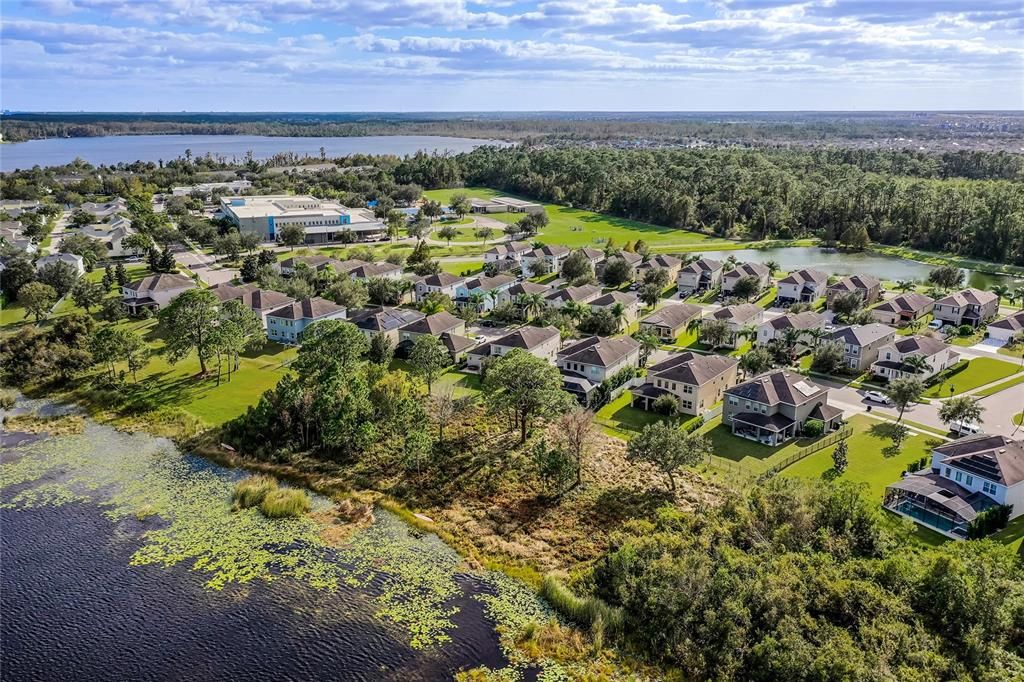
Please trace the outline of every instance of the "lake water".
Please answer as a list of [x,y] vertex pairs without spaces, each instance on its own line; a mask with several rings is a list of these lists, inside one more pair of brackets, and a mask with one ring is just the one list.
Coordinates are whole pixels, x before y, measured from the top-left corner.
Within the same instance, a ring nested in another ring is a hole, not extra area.
[[[784,247],[771,249],[752,249],[709,251],[700,252],[702,256],[723,261],[732,255],[739,261],[759,262],[776,261],[782,271],[790,271],[805,268],[816,268],[828,273],[842,275],[865,274],[889,281],[906,280],[925,281],[934,266],[905,259],[867,252],[861,253],[840,252],[832,249],[799,247]],[[1015,287],[1024,285],[1024,278],[984,273],[965,269],[967,286],[983,289],[999,284]]]
[[[179,452],[166,440],[123,433],[89,422],[82,434],[47,438],[8,433],[0,435],[0,550],[3,560],[0,590],[4,611],[0,624],[0,663],[6,680],[197,680],[254,679],[434,680],[450,678],[456,670],[484,665],[496,669],[510,664],[495,632],[497,622],[515,630],[530,620],[551,618],[550,611],[524,586],[496,573],[468,570],[456,553],[432,535],[415,532],[390,513],[377,510],[374,522],[341,542],[326,543],[312,519],[270,521],[254,510],[231,512],[227,496],[240,473]],[[331,504],[316,499],[314,513]],[[518,672],[537,672],[519,665]]]
[[39,166],[64,165],[79,157],[95,165],[111,165],[121,162],[170,160],[184,156],[185,150],[189,148],[195,158],[209,154],[242,161],[250,150],[257,159],[268,158],[278,153],[291,153],[319,157],[321,145],[329,158],[357,154],[389,154],[404,156],[418,151],[465,152],[486,144],[506,145],[501,141],[435,136],[300,137],[277,137],[237,135],[138,135],[44,139],[0,145],[0,171],[5,172]]

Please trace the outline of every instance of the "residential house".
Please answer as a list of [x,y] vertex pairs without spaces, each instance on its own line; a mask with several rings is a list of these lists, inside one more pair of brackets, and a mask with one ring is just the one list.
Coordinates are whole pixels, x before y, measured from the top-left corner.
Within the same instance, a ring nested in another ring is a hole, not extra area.
[[257,284],[246,284],[239,286],[224,283],[213,286],[208,289],[222,302],[236,300],[252,310],[259,316],[265,330],[267,326],[267,314],[296,301],[295,299],[283,293],[272,290],[261,289]]
[[502,300],[502,294],[516,284],[516,278],[505,274],[499,274],[492,277],[481,276],[466,280],[456,288],[455,303],[460,306],[465,306],[473,304],[478,312],[490,311],[495,307],[498,301]]
[[868,306],[879,300],[881,296],[881,283],[877,278],[867,275],[854,275],[845,277],[828,287],[826,291],[826,299],[827,307],[831,310],[834,299],[838,296],[852,292],[858,294],[863,305]]
[[428,335],[438,337],[445,332],[453,334],[465,336],[465,321],[446,311],[442,311],[418,319],[403,326],[399,329],[399,339],[398,348],[408,350],[418,336]]
[[881,323],[896,326],[901,326],[922,318],[932,311],[935,301],[928,296],[914,292],[910,292],[901,294],[883,302],[871,309],[872,316]]
[[471,349],[475,347],[478,342],[476,339],[461,335],[448,332],[443,332],[438,338],[447,351],[453,363],[458,364],[466,360]]
[[[881,348],[878,354],[878,358],[871,366],[872,374],[890,380],[906,377],[914,377],[925,380],[954,365],[959,359],[958,354],[948,345],[939,339],[928,336],[904,336]],[[912,356],[922,357],[927,363],[928,368],[923,370],[905,364],[906,359]]]
[[635,279],[636,273],[636,267],[640,265],[644,257],[640,254],[632,252],[621,251],[604,259],[595,269],[597,276],[601,277],[605,268],[618,259],[625,261],[632,268],[632,279]]
[[102,220],[128,210],[128,205],[126,200],[120,197],[118,197],[108,202],[100,203],[90,202],[86,202],[81,205],[80,209]]
[[122,257],[128,255],[131,250],[134,254],[134,250],[126,249],[123,245],[123,240],[135,232],[131,226],[131,221],[119,216],[109,223],[102,223],[83,226],[80,231],[82,235],[101,242],[106,247],[108,257]]
[[549,272],[555,273],[560,272],[562,264],[571,253],[569,248],[558,245],[546,245],[542,247],[529,252],[522,256],[521,263],[527,273],[534,274],[533,264],[539,261],[543,261],[547,264]]
[[725,390],[737,384],[739,362],[735,358],[718,355],[701,355],[690,352],[673,353],[668,359],[649,367],[643,384],[631,390],[633,406],[650,411],[659,397],[669,395],[676,399],[678,412],[694,416],[703,414],[723,399]]
[[12,218],[17,219],[24,213],[32,213],[37,212],[41,205],[39,201],[31,200],[8,199],[4,200],[0,200],[0,213],[5,213]]
[[724,265],[719,261],[705,258],[701,258],[680,268],[677,277],[677,288],[681,296],[688,295],[717,288],[721,286]]
[[561,338],[559,330],[552,326],[542,327],[524,326],[494,341],[482,345],[469,351],[467,355],[467,363],[470,369],[479,370],[482,364],[488,359],[502,356],[515,349],[521,349],[539,358],[544,359],[554,364],[561,344]]
[[399,340],[399,329],[411,323],[424,318],[424,314],[416,310],[390,307],[372,307],[352,312],[349,316],[349,320],[371,341],[375,335],[382,334],[389,338],[393,345],[397,346]]
[[842,410],[828,404],[829,389],[793,372],[778,369],[726,389],[721,422],[730,428],[733,434],[773,447],[798,436],[809,419],[823,422],[826,432],[835,429],[842,421]]
[[745,331],[751,327],[756,327],[764,321],[764,310],[755,304],[745,303],[731,306],[725,306],[717,310],[709,317],[703,319],[704,323],[711,319],[725,321],[729,330],[729,336],[724,346],[731,348],[736,348],[740,345]]
[[682,259],[667,255],[655,255],[637,265],[636,268],[636,278],[641,281],[646,273],[651,270],[658,269],[664,270],[667,275],[667,282],[671,284],[676,282],[683,263]]
[[988,338],[999,341],[1007,342],[1012,340],[1024,331],[1024,311],[1020,311],[1006,317],[988,324],[987,329]]
[[440,293],[448,296],[454,300],[457,294],[457,290],[459,286],[465,283],[466,278],[443,272],[427,276],[415,283],[416,301],[423,301],[429,293]]
[[379,262],[375,263],[361,264],[346,270],[346,274],[353,280],[362,280],[379,278],[392,279],[401,279],[403,274],[403,267],[387,262]]
[[137,314],[144,308],[158,310],[166,305],[183,292],[196,287],[195,282],[190,278],[176,273],[163,273],[148,276],[122,286],[122,300],[130,314]]
[[23,224],[19,221],[2,221],[0,224],[0,242],[9,246],[16,250],[30,255],[37,252],[38,248],[32,238],[28,237],[23,234]]
[[499,304],[509,302],[518,302],[522,296],[538,294],[544,296],[551,292],[552,287],[548,285],[529,281],[521,281],[501,291],[498,300]]
[[765,345],[774,340],[784,341],[790,329],[800,332],[797,342],[805,347],[815,345],[815,336],[812,330],[824,331],[826,323],[825,317],[817,312],[806,311],[799,313],[782,315],[773,319],[765,321],[758,326],[756,340],[759,345]]
[[512,269],[520,266],[522,261],[522,257],[534,249],[529,242],[519,242],[513,241],[505,243],[498,244],[493,247],[484,254],[484,260],[485,264],[494,263],[498,264],[499,270]]
[[57,254],[47,255],[40,258],[36,261],[36,269],[40,270],[49,265],[56,263],[65,263],[73,268],[77,275],[81,277],[85,272],[84,258],[80,255],[69,253],[55,253]]
[[607,309],[611,310],[616,304],[621,304],[624,312],[621,321],[623,328],[627,328],[639,318],[640,303],[637,295],[630,293],[616,291],[612,291],[604,294],[593,300],[588,304],[592,311],[599,309]]
[[999,303],[999,297],[994,293],[974,288],[968,288],[935,301],[933,312],[934,318],[955,326],[968,325],[976,327],[994,317],[998,313]]
[[1011,505],[1010,520],[1024,514],[1024,444],[1001,435],[973,435],[936,446],[932,451],[930,466],[920,471],[906,474],[902,480],[886,488],[883,507],[951,538],[966,539],[971,522],[982,512],[997,505]]
[[771,270],[766,266],[759,263],[740,263],[734,269],[729,271],[722,275],[722,282],[721,286],[723,295],[727,296],[731,294],[736,284],[740,279],[747,278],[752,278],[756,280],[758,285],[758,292],[768,288],[771,282]]
[[778,281],[778,301],[783,304],[790,304],[800,302],[811,303],[824,296],[827,288],[828,274],[820,270],[807,268],[795,271]]
[[682,303],[683,304],[667,304],[652,314],[640,320],[640,332],[655,334],[660,340],[666,343],[674,343],[679,336],[685,332],[692,321],[700,319],[704,309],[698,305]]
[[594,268],[596,273],[597,268],[605,259],[605,255],[603,250],[595,249],[587,247],[583,247],[575,251],[583,254]]
[[630,337],[603,337],[593,336],[572,344],[561,350],[557,356],[557,364],[563,375],[563,389],[575,395],[582,403],[587,404],[599,384],[625,369],[639,367],[640,343]]
[[577,287],[571,286],[556,290],[548,294],[545,299],[550,307],[561,308],[569,302],[573,301],[580,304],[588,304],[600,297],[602,293],[601,287],[594,285],[585,285]]
[[844,353],[844,364],[847,368],[861,372],[867,371],[878,358],[880,350],[894,341],[896,336],[895,330],[886,325],[875,323],[864,325],[857,325],[840,328],[830,335],[829,340],[842,344]]
[[268,340],[286,344],[293,344],[300,343],[303,334],[308,327],[314,323],[322,320],[339,319],[345,319],[347,309],[328,300],[318,297],[308,297],[285,305],[265,315]]

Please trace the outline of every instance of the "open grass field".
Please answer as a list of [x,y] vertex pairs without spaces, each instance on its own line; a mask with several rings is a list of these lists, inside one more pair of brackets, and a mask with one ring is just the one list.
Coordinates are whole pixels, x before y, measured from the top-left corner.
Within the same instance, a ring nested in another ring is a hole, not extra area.
[[457,275],[463,275],[466,273],[475,274],[483,270],[484,261],[443,261],[440,263],[442,271]]
[[[573,247],[602,245],[609,239],[620,245],[642,239],[650,245],[684,245],[708,243],[709,247],[719,242],[726,243],[697,233],[624,219],[558,205],[544,204],[551,223],[537,237],[542,241]],[[487,188],[471,187],[462,189],[443,189],[424,192],[424,197],[446,204],[454,194],[463,193],[473,198],[488,198],[496,196],[514,196]],[[517,213],[503,214],[499,213],[487,215],[503,222],[516,222],[524,216]]]
[[963,365],[955,366],[940,375],[940,379],[926,390],[924,396],[930,398],[946,397],[966,392],[990,383],[996,382],[1018,373],[1022,369],[1016,364],[990,358],[976,358]]

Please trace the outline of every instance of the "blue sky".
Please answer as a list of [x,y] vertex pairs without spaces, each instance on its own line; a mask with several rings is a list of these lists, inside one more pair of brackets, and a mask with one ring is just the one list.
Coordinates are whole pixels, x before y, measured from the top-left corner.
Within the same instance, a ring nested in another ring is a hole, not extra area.
[[20,110],[164,111],[689,110],[1023,109],[1024,101],[1024,2],[1017,0],[680,0],[659,3],[629,0],[560,1],[532,3],[474,0],[0,0],[0,107]]

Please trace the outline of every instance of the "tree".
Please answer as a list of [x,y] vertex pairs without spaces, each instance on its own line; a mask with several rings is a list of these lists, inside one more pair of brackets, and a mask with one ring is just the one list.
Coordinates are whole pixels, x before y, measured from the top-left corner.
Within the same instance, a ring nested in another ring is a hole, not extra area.
[[200,373],[205,376],[208,372],[206,362],[215,352],[215,328],[219,318],[219,301],[213,293],[206,289],[191,289],[180,294],[169,303],[159,314],[161,328],[165,336],[166,355],[170,363],[176,363],[195,351],[200,362]]
[[305,240],[305,229],[300,225],[293,223],[285,226],[277,233],[281,243],[293,250],[295,246],[302,244]]
[[706,436],[696,433],[686,434],[666,422],[657,422],[645,426],[642,432],[630,440],[627,445],[627,458],[631,463],[642,462],[655,466],[667,477],[668,489],[674,493],[676,489],[675,473],[682,467],[696,465],[711,455],[711,446]]
[[896,283],[896,288],[902,292],[906,292],[914,289],[917,286],[913,280],[898,280]]
[[79,279],[75,284],[71,292],[74,303],[79,306],[90,312],[92,307],[97,306],[103,301],[106,290],[100,283],[91,283],[84,279]]
[[726,321],[714,318],[709,318],[700,322],[700,338],[714,350],[723,345],[729,340],[731,333],[728,323]]
[[654,307],[660,299],[663,288],[659,287],[654,284],[645,284],[641,289],[639,295],[640,300],[648,307]]
[[582,250],[577,250],[572,253],[563,261],[561,273],[562,277],[571,282],[586,280],[590,279],[594,276],[594,272],[592,264],[590,260]]
[[449,246],[452,239],[456,238],[459,234],[458,229],[451,225],[443,225],[438,231],[438,236],[442,239],[446,240]]
[[652,353],[660,348],[661,342],[660,338],[656,335],[650,332],[641,331],[635,334],[633,338],[640,343],[640,366],[645,368]]
[[836,295],[832,300],[830,307],[837,317],[845,319],[853,314],[863,306],[863,300],[857,292],[847,292]]
[[998,284],[993,286],[989,289],[998,296],[1000,300],[1007,299],[1011,304],[1012,302],[1011,293],[1012,291],[1010,287],[1002,284]]
[[20,289],[25,285],[37,279],[37,272],[33,264],[26,256],[18,254],[8,259],[4,262],[5,267],[0,276],[0,285],[7,300],[17,300]]
[[330,285],[324,293],[324,297],[329,299],[351,311],[357,310],[365,307],[369,299],[367,287],[359,281],[346,277],[341,277]]
[[461,219],[471,211],[471,203],[467,195],[463,193],[453,194],[449,202],[449,209],[457,215]]
[[115,282],[114,268],[108,264],[105,268],[101,282],[104,292],[109,291]]
[[544,359],[536,357],[521,349],[514,349],[508,353],[498,358],[488,367],[483,384],[484,399],[492,412],[506,416],[520,430],[520,443],[525,443],[529,429],[535,419],[552,417],[567,411],[574,403],[572,397],[562,390],[562,376],[556,367]]
[[438,338],[428,334],[422,334],[414,340],[409,356],[409,361],[414,370],[423,378],[427,385],[429,395],[431,391],[433,382],[450,364],[450,358],[442,343]]
[[423,237],[430,229],[431,222],[425,218],[418,218],[407,226],[407,233],[418,240],[423,238]]
[[26,309],[26,317],[33,315],[38,323],[43,317],[47,315],[57,300],[57,294],[53,286],[40,282],[29,282],[20,288],[17,301]]
[[750,276],[745,276],[738,279],[733,286],[732,295],[740,299],[748,300],[760,291],[760,282],[756,277]]
[[239,238],[241,249],[252,255],[259,247],[262,242],[261,236],[255,232],[246,232],[241,234]]
[[770,276],[774,276],[779,270],[780,266],[778,262],[774,260],[767,260],[764,264],[769,270]]
[[965,395],[952,397],[942,403],[938,412],[939,419],[949,427],[953,422],[982,424],[982,414],[985,409],[977,399]]
[[136,232],[125,237],[122,241],[122,248],[130,250],[135,256],[144,252],[148,252],[153,245],[153,241],[150,236],[142,232]]
[[454,395],[454,390],[449,387],[435,395],[431,395],[430,400],[431,414],[438,426],[438,442],[444,445],[444,430],[447,425],[457,414],[460,402]]
[[475,231],[475,235],[482,240],[486,244],[488,240],[492,237],[494,233],[494,229],[488,226],[480,226]]
[[58,297],[62,297],[69,293],[79,278],[79,274],[76,268],[69,263],[64,261],[54,261],[43,266],[38,272],[38,280],[43,283],[51,286],[55,291]]
[[766,371],[773,366],[773,359],[771,354],[766,348],[759,346],[744,354],[740,359],[739,363],[744,372],[748,376],[754,376]]
[[258,259],[255,254],[250,254],[244,257],[240,271],[240,276],[243,282],[253,282],[259,278],[260,268]]
[[532,447],[532,455],[538,475],[549,495],[555,497],[560,496],[573,479],[576,468],[571,458],[559,447],[549,447],[546,440],[542,438]]
[[841,439],[833,451],[832,456],[834,467],[837,473],[841,474],[845,472],[848,466],[848,444],[846,439]]
[[916,374],[920,374],[929,370],[931,366],[923,355],[912,354],[903,358],[903,365],[911,369],[913,369]]
[[212,246],[213,252],[224,256],[231,260],[237,260],[242,250],[240,236],[238,232],[233,230],[215,239]]
[[115,280],[119,286],[123,286],[129,283],[130,281],[123,263],[118,262],[115,269]]
[[862,224],[857,224],[846,229],[842,234],[839,241],[848,248],[858,250],[864,250],[870,243],[870,237],[866,227]]
[[583,462],[590,449],[595,443],[597,439],[597,429],[594,420],[594,413],[582,407],[578,407],[564,413],[557,418],[555,429],[564,451],[571,457],[574,464],[573,471],[576,486],[580,485],[582,473]]
[[176,269],[175,260],[171,252],[169,247],[165,247],[160,253],[158,261],[157,271],[165,273],[174,272]]
[[98,240],[79,234],[67,235],[61,242],[60,247],[60,253],[68,253],[82,256],[84,266],[86,270],[91,271],[97,262],[102,259],[107,257],[108,252],[105,246]]
[[908,406],[918,401],[925,391],[924,383],[918,377],[903,377],[892,380],[889,384],[887,394],[899,411],[898,422],[901,421],[905,410]]
[[666,269],[659,267],[651,267],[644,272],[643,283],[646,286],[652,286],[656,287],[660,294],[669,284],[669,276]]
[[390,337],[383,333],[378,333],[373,335],[370,341],[368,355],[368,359],[372,362],[383,367],[389,366],[394,356],[394,345]]
[[102,320],[110,322],[117,322],[127,317],[127,309],[123,302],[120,298],[110,298],[103,302],[99,315]]
[[261,317],[248,306],[238,300],[228,300],[221,306],[220,315],[220,320],[217,326],[218,337],[215,342],[218,353],[225,355],[230,362],[229,367],[229,379],[232,370],[237,370],[240,365],[240,354],[263,344],[265,340]]
[[843,346],[840,342],[831,341],[819,345],[813,350],[812,355],[811,369],[820,373],[831,374],[838,372],[844,365],[845,356]]
[[354,373],[369,349],[369,343],[362,331],[350,322],[339,320],[321,320],[307,327],[303,333],[303,342],[296,359],[292,364],[292,369],[312,384],[327,383]]
[[962,286],[966,276],[964,271],[958,267],[951,265],[941,265],[932,270],[928,277],[928,281],[937,287],[948,290]]
[[432,224],[434,218],[441,216],[444,212],[442,207],[439,202],[432,200],[426,200],[420,209],[420,213]]
[[69,219],[69,225],[75,228],[80,228],[92,224],[96,218],[90,213],[80,208],[73,211]]
[[612,257],[607,260],[601,274],[601,280],[606,286],[613,287],[618,287],[633,280],[634,275],[632,266],[624,259],[620,257]]

